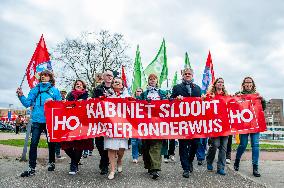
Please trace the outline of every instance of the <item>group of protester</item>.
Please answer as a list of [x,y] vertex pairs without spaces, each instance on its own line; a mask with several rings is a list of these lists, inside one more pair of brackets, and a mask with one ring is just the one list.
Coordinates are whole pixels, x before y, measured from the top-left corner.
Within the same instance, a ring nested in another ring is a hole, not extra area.
[[[24,96],[21,88],[16,89],[18,96],[22,104],[26,107],[33,106],[32,115],[32,136],[29,154],[29,168],[20,175],[24,178],[35,174],[36,161],[37,157],[37,148],[41,133],[43,132],[47,133],[46,126],[46,120],[44,114],[44,103],[50,100],[63,100],[60,92],[55,86],[55,80],[53,74],[46,70],[41,72],[39,82],[36,87],[32,88],[27,97]],[[228,95],[225,87],[223,78],[217,78],[208,90],[206,95],[201,95],[201,88],[193,82],[193,70],[189,68],[185,68],[182,72],[182,83],[175,85],[173,88],[170,96],[158,87],[158,77],[154,74],[150,74],[148,78],[148,84],[145,92],[140,88],[137,89],[133,97],[137,98],[137,100],[157,100],[172,99],[183,100],[184,97],[200,97],[204,99],[208,97],[220,96],[224,96]],[[166,163],[169,160],[174,160],[176,140],[148,139],[143,140],[137,139],[131,139],[133,163],[138,163],[138,157],[142,152],[144,165],[152,179],[156,179],[160,176],[159,171],[161,172],[162,154]],[[87,86],[83,80],[76,80],[71,91],[66,97],[66,101],[72,101],[85,100],[91,97],[94,98],[124,98],[129,96],[122,79],[114,76],[112,70],[106,70],[103,74],[103,82],[99,85],[91,92],[87,91]],[[96,137],[95,143],[100,155],[100,159],[99,168],[102,175],[108,174],[108,179],[114,179],[116,170],[120,173],[123,171],[122,166],[123,158],[125,150],[128,149],[128,139],[122,138]],[[209,148],[206,156],[207,168],[208,171],[214,171],[213,163],[217,149],[219,150],[217,165],[217,173],[221,175],[225,175],[226,157],[230,160],[230,149],[228,154],[227,150],[228,140],[231,148],[232,136],[218,136],[220,137],[209,138],[208,141]],[[202,166],[202,160],[205,160],[205,152],[202,159],[198,154],[198,149],[202,144],[206,149],[207,139],[203,145],[201,139],[179,139],[179,153],[181,164],[183,171],[182,176],[187,179],[193,171],[193,160],[197,154],[198,164]],[[69,174],[75,175],[78,171],[78,165],[82,156],[87,150],[92,151],[94,148],[93,139],[85,139],[60,143],[62,148],[71,160]],[[238,171],[241,158],[248,144],[248,136],[251,136],[253,176],[260,177],[258,170],[259,148],[259,133],[240,134],[240,143],[237,149],[236,157],[234,165],[234,169]],[[241,86],[241,91],[236,93],[236,95],[251,94],[256,93],[256,87],[252,77],[245,77]],[[55,171],[55,143],[48,142],[49,158],[48,171]],[[261,98],[264,110],[265,106],[265,101]]]

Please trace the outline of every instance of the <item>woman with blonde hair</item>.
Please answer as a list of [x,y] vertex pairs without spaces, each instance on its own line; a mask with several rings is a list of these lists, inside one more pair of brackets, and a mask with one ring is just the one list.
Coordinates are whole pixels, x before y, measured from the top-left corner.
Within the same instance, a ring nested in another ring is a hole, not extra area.
[[[213,163],[217,149],[219,150],[217,165],[217,173],[221,175],[226,175],[225,170],[226,158],[227,144],[228,140],[228,136],[221,136],[217,137],[213,137],[208,139],[209,147],[208,152],[206,157],[207,163],[207,170],[209,171],[213,171]],[[211,97],[220,96],[224,96],[228,95],[224,85],[224,81],[223,78],[217,78],[212,85],[208,90],[206,96]]]
[[[256,178],[261,176],[258,170],[259,154],[259,133],[251,133],[247,134],[240,134],[240,143],[237,149],[236,157],[234,165],[235,172],[239,170],[239,166],[242,154],[245,152],[248,142],[249,135],[251,139],[252,155],[253,174]],[[257,94],[256,90],[256,86],[254,80],[250,77],[245,77],[243,80],[241,87],[241,91],[237,92],[236,95],[255,94]],[[265,100],[261,97],[260,99],[261,101],[263,110],[265,110],[266,104]]]

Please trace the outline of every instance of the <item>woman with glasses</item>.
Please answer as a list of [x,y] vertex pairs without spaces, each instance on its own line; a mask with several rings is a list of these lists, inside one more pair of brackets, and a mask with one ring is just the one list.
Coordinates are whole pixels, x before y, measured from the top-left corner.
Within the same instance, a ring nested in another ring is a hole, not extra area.
[[[256,178],[261,176],[258,170],[259,156],[259,133],[251,133],[247,134],[240,134],[240,143],[237,149],[236,157],[234,165],[235,172],[239,170],[239,166],[242,154],[245,152],[248,142],[249,135],[251,139],[252,155],[253,174]],[[241,91],[237,92],[236,95],[256,94],[256,86],[254,80],[250,77],[245,77],[242,83],[241,87]],[[261,101],[263,110],[265,110],[266,106],[266,104],[265,100],[261,97]]]
[[[128,147],[128,139],[124,138],[113,138],[105,137],[104,140],[104,149],[108,151],[108,156],[110,163],[111,168],[108,177],[109,180],[114,179],[116,165],[117,167],[118,174],[122,172],[122,159],[124,155],[124,151],[129,148]],[[123,80],[120,78],[114,78],[112,83],[113,95],[108,97],[111,98],[121,98],[130,97],[130,96],[127,91],[127,90],[124,86]]]

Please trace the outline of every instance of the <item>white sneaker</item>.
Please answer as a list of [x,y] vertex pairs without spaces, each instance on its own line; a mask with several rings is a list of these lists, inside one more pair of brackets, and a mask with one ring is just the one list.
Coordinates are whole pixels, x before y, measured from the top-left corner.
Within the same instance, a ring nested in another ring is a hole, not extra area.
[[133,163],[138,163],[138,160],[137,159],[133,159]]
[[119,165],[117,169],[120,174],[122,171],[122,165],[120,167]]
[[230,159],[226,159],[226,164],[231,164],[231,160]]
[[168,163],[169,161],[166,157],[164,160],[165,163]]
[[170,155],[170,157],[169,157],[172,162],[176,161],[175,160],[175,156],[174,155]]
[[108,176],[109,181],[110,180],[114,179],[115,172],[110,172]]

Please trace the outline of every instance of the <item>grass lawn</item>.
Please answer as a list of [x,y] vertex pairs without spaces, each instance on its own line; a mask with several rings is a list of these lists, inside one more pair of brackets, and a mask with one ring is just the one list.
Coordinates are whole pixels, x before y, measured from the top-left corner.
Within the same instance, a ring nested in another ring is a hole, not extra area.
[[[19,147],[23,147],[24,145],[25,140],[23,139],[10,139],[6,140],[0,140],[0,144],[7,145],[15,146]],[[40,148],[46,148],[48,147],[46,139],[40,139],[38,146]],[[29,143],[30,145],[30,141],[29,139]]]
[[[260,149],[283,149],[284,147],[283,145],[269,144],[260,144]],[[232,149],[234,149],[232,150],[237,149],[238,145],[236,144],[232,144]],[[247,149],[251,149],[251,145],[249,143],[247,146]]]

